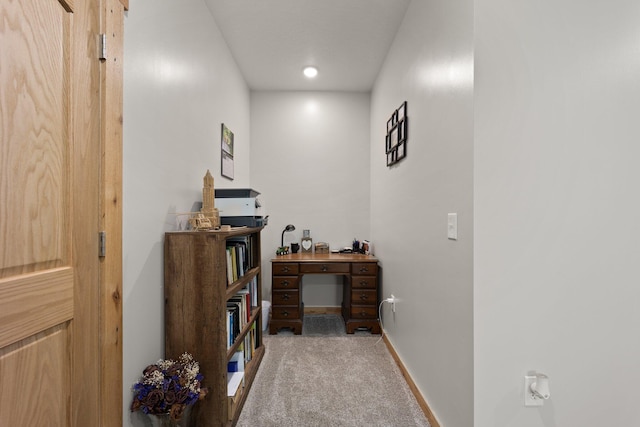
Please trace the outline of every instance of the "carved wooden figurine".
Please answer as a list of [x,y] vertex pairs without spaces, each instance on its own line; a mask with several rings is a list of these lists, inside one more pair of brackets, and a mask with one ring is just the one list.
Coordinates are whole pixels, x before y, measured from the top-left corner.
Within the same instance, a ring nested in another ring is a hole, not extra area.
[[203,202],[201,212],[206,219],[210,222],[211,226],[210,228],[218,229],[220,226],[220,221],[218,209],[215,208],[214,184],[214,180],[208,169],[203,179],[203,188],[202,192],[203,196]]

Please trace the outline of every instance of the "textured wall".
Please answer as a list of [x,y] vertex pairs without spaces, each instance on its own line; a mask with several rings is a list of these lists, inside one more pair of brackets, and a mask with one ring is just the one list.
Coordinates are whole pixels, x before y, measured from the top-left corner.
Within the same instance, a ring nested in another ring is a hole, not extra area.
[[[226,46],[209,11],[202,1],[135,0],[125,22],[124,117],[124,284],[124,425],[139,425],[138,420],[130,418],[131,387],[146,366],[164,356],[163,251],[163,232],[175,229],[176,220],[173,212],[190,211],[194,202],[201,200],[202,179],[208,168],[214,176],[216,187],[249,187],[249,91]],[[220,176],[220,126],[223,121],[235,134],[235,181],[230,181]]]
[[[640,155],[640,79],[640,4],[634,1],[584,2],[574,0],[523,2],[504,0],[476,0],[475,109],[475,427],[640,426],[640,417],[635,400],[640,380],[638,326],[640,322],[640,274],[638,270],[640,226],[636,220],[640,215],[640,204],[637,194],[640,171],[636,163]],[[523,407],[523,377],[529,370],[538,370],[550,376],[551,398],[541,409]]]
[[[391,341],[442,425],[449,427],[469,427],[473,421],[473,289],[472,285],[473,213],[473,7],[471,0],[452,2],[419,0],[411,3],[372,92],[371,123],[371,221],[373,240],[383,268],[383,293],[386,298],[393,293],[399,300],[394,315],[386,304],[384,310],[384,325]],[[386,122],[394,110],[406,99],[408,106],[408,132],[407,157],[391,168],[386,168],[384,149]],[[447,240],[447,213],[458,213],[458,241]]]
[[[271,282],[271,267],[269,263],[280,243],[282,231],[288,223],[296,225],[296,231],[285,234],[285,244],[301,240],[303,229],[310,229],[314,243],[321,241],[329,243],[332,249],[350,245],[354,238],[364,239],[369,238],[369,94],[340,92],[251,92],[251,150],[252,160],[251,181],[261,195],[269,215],[269,224],[263,233],[263,295],[270,300]],[[341,282],[337,276],[309,276],[304,277],[304,302],[306,306],[340,306],[342,299]]]

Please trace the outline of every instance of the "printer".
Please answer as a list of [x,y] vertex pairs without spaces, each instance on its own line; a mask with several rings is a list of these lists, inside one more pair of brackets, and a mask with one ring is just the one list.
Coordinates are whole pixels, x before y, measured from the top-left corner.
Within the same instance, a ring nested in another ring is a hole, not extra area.
[[267,225],[268,216],[263,216],[262,207],[257,197],[260,193],[252,189],[215,189],[215,206],[219,212],[221,225],[258,227]]

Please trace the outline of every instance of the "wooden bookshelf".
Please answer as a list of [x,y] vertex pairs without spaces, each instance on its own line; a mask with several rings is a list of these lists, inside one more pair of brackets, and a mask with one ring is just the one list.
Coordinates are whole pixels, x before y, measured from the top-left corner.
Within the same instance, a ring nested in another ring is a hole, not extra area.
[[[196,403],[191,414],[191,425],[204,426],[234,426],[237,421],[264,354],[264,346],[262,341],[261,290],[260,280],[261,272],[260,235],[262,227],[254,228],[241,227],[226,231],[172,232],[165,234],[164,252],[165,336],[165,357],[175,359],[185,352],[190,352],[200,364],[200,371],[204,375],[203,386],[209,390],[205,399]],[[232,344],[228,346],[227,316],[227,302],[243,289],[251,286],[254,280],[256,283],[248,321],[241,329]],[[249,341],[255,343],[251,360],[244,364],[244,384],[230,406],[230,399],[227,395],[227,364],[241,347],[247,354]],[[227,246],[239,238],[245,239],[249,262],[240,278],[229,283],[227,265]],[[252,339],[244,340],[250,334]]]

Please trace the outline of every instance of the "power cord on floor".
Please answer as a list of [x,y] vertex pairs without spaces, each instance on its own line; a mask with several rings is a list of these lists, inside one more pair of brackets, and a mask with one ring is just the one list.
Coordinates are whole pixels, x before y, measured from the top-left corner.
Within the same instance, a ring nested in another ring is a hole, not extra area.
[[378,344],[383,338],[385,332],[382,320],[381,313],[381,308],[385,300],[384,300],[380,302],[378,310],[378,317],[381,328],[381,335],[379,339],[375,342],[374,346]]
[[378,308],[378,317],[381,328],[381,335],[374,345],[374,346],[378,344],[383,338],[385,334],[385,331],[382,320],[381,309],[382,306],[385,302],[394,304],[396,299],[392,296],[391,298],[387,298],[381,301]]

